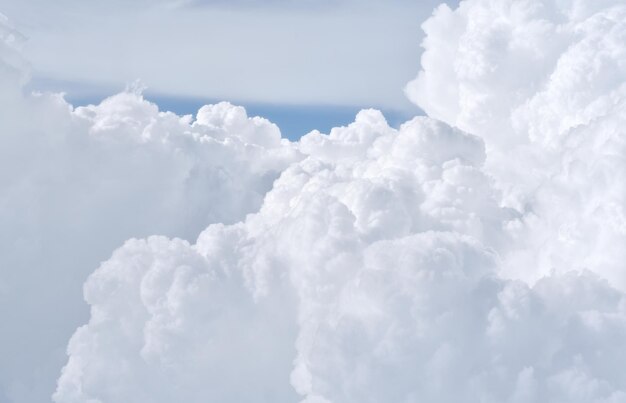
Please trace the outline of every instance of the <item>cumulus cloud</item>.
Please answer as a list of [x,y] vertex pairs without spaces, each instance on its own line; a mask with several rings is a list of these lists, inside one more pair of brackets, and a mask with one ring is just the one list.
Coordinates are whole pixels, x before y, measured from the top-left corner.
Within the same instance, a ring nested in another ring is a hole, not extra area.
[[91,271],[127,238],[158,234],[193,239],[211,222],[235,223],[257,210],[275,178],[291,162],[299,158],[297,150],[280,136],[279,128],[265,119],[247,116],[243,108],[224,103],[203,107],[195,117],[162,112],[138,93],[130,90],[113,96],[96,105],[74,108],[57,94],[28,94],[21,88],[28,75],[27,64],[19,55],[21,37],[3,18],[0,22],[0,254],[0,316],[4,319],[0,337],[0,401],[21,402],[45,401],[53,390],[56,377],[64,361],[65,345],[73,330],[89,318],[82,300],[80,287]]
[[313,132],[302,139],[300,149],[309,156],[283,171],[258,213],[235,225],[211,224],[194,243],[155,237],[127,242],[87,280],[84,293],[93,313],[88,324],[78,329],[69,344],[70,359],[62,374],[54,398],[59,403],[98,401],[167,402],[177,398],[187,401],[295,401],[294,391],[306,402],[456,401],[529,402],[535,401],[614,402],[626,400],[626,378],[620,369],[624,358],[623,339],[626,334],[626,300],[623,293],[590,271],[548,275],[533,285],[500,277],[502,256],[513,244],[506,227],[519,213],[497,205],[499,193],[490,186],[489,178],[480,170],[486,154],[481,139],[428,118],[415,118],[397,130],[389,127],[378,111],[362,111],[351,126],[335,129],[328,135]]
[[617,245],[626,245],[626,186],[624,182],[626,146],[624,127],[626,110],[626,7],[620,1],[507,1],[475,0],[463,2],[455,11],[442,4],[423,26],[426,33],[421,73],[406,88],[408,96],[430,115],[483,138],[488,150],[486,172],[493,177],[504,194],[503,203],[525,213],[510,229],[518,239],[516,250],[508,275],[533,281],[553,270],[590,269],[612,280],[620,289],[626,289],[626,248]]
[[[95,260],[132,235],[84,283],[84,297],[91,310],[87,323],[77,328],[67,347],[68,357],[52,397],[56,403],[257,401],[268,402],[602,402],[626,402],[626,322],[624,154],[626,8],[618,2],[467,0],[454,10],[441,5],[427,22],[421,73],[407,88],[408,96],[429,113],[393,129],[378,110],[361,110],[352,124],[323,133],[313,131],[294,144],[281,139],[277,127],[260,118],[248,118],[243,109],[225,103],[202,107],[195,118],[162,112],[130,90],[96,105],[74,109],[56,95],[13,93],[11,129],[5,137],[7,166],[27,166],[16,175],[2,176],[6,191],[0,209],[11,231],[1,232],[11,264],[18,267],[3,276],[5,301],[29,301],[11,312],[25,312],[25,317],[11,319],[12,329],[4,344],[25,334],[34,336],[46,325],[29,320],[71,313],[72,291]],[[4,384],[27,376],[26,366],[54,348],[53,342],[33,336],[27,353],[7,351],[17,368],[0,367]],[[82,317],[74,313],[53,327],[66,329]],[[24,392],[6,387],[8,399],[26,401]],[[32,298],[16,297],[26,289]]]

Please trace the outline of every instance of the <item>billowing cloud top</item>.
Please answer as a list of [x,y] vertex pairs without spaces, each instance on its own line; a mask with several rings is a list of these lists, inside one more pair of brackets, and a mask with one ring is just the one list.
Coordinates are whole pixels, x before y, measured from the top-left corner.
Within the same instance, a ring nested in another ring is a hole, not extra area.
[[624,130],[626,118],[626,6],[620,1],[500,1],[479,0],[463,2],[456,11],[442,5],[423,26],[426,32],[421,73],[406,88],[408,96],[430,115],[483,138],[489,151],[485,169],[504,193],[503,202],[525,214],[519,223],[518,264],[510,262],[509,275],[534,280],[554,269],[559,271],[586,268],[598,272],[626,289],[626,248],[616,245],[626,245],[626,144]]
[[[313,131],[294,144],[280,138],[278,128],[262,118],[248,118],[243,109],[224,103],[201,108],[195,119],[162,112],[130,90],[96,105],[74,109],[56,95],[15,95],[14,110],[38,119],[10,119],[14,127],[1,140],[12,148],[2,161],[27,168],[3,179],[2,211],[9,225],[0,233],[7,244],[7,264],[21,264],[18,271],[2,274],[2,299],[20,301],[18,290],[30,290],[36,308],[11,323],[13,330],[1,343],[17,369],[2,368],[1,379],[11,401],[27,401],[27,393],[15,385],[36,382],[21,358],[40,363],[43,358],[4,346],[14,337],[43,329],[29,321],[54,313],[40,301],[74,303],[76,295],[52,298],[46,295],[74,289],[76,278],[90,269],[66,261],[89,263],[102,252],[92,245],[96,233],[103,248],[132,236],[85,281],[84,296],[91,309],[87,323],[76,330],[68,345],[69,358],[61,373],[52,399],[57,403],[174,402],[492,402],[626,402],[626,319],[625,130],[626,7],[613,0],[594,3],[466,0],[454,11],[442,5],[423,26],[427,34],[421,72],[406,91],[431,117],[417,117],[393,129],[378,110],[363,110],[351,125],[324,134]],[[35,340],[36,348],[44,355],[59,342]],[[52,266],[44,280],[33,279],[47,262]],[[25,261],[26,250],[35,251],[31,261]],[[65,330],[76,323],[75,319],[63,322]],[[66,227],[62,241],[54,233]],[[152,232],[166,235],[138,239]]]
[[[377,111],[362,111],[353,124],[324,135],[315,132],[303,138],[299,146],[309,157],[285,170],[266,197],[260,212],[233,226],[210,225],[194,244],[160,237],[129,241],[92,275],[85,286],[85,296],[92,309],[91,321],[76,332],[69,345],[70,359],[61,376],[55,398],[59,402],[110,401],[166,402],[179,399],[191,402],[216,401],[294,401],[298,393],[306,402],[457,401],[613,401],[623,401],[624,376],[619,369],[624,359],[625,301],[622,293],[591,272],[548,275],[533,285],[500,277],[502,255],[516,246],[506,226],[520,213],[497,206],[498,195],[481,169],[485,155],[482,140],[427,118],[416,118],[395,131]],[[155,387],[137,389],[148,382]]]

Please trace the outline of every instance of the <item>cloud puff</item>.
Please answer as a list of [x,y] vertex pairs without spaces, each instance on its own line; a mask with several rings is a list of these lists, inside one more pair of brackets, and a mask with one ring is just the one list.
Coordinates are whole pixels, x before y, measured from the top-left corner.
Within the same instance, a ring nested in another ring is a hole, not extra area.
[[484,138],[488,152],[486,172],[496,180],[497,188],[503,191],[503,203],[524,213],[523,217],[509,229],[517,238],[517,251],[510,263],[509,275],[534,281],[552,270],[590,269],[610,279],[622,289],[626,289],[626,248],[616,246],[626,244],[626,185],[623,176],[626,171],[626,131],[626,8],[621,1],[584,2],[580,1],[505,1],[473,0],[464,2],[455,11],[443,4],[423,26],[426,33],[421,73],[406,87],[408,96],[430,115]]
[[481,169],[486,154],[481,139],[428,118],[415,118],[397,130],[388,126],[379,111],[361,111],[353,124],[325,135],[313,131],[298,144],[308,158],[285,169],[268,194],[259,212],[234,225],[211,224],[193,244],[159,237],[128,241],[86,281],[85,296],[93,311],[89,323],[77,330],[68,347],[70,358],[60,378],[54,401],[61,403],[96,401],[167,402],[178,398],[189,402],[250,400],[271,402],[296,400],[295,391],[305,402],[456,401],[530,402],[534,401],[617,402],[626,400],[626,378],[620,369],[624,358],[623,342],[626,331],[625,295],[591,272],[547,275],[534,285],[501,277],[502,255],[512,247],[506,226],[520,213],[497,205],[499,195]]
[[28,94],[21,88],[28,75],[27,65],[20,55],[20,36],[3,18],[0,22],[0,307],[3,324],[0,334],[0,401],[30,402],[48,399],[64,359],[64,348],[73,330],[89,317],[81,296],[81,285],[92,271],[128,238],[158,234],[194,239],[208,224],[216,222],[233,223],[258,210],[265,194],[283,169],[300,156],[294,146],[281,138],[279,129],[268,120],[247,116],[243,108],[224,103],[202,107],[195,118],[160,111],[138,93],[129,90],[106,99],[97,105],[74,108],[57,94]]

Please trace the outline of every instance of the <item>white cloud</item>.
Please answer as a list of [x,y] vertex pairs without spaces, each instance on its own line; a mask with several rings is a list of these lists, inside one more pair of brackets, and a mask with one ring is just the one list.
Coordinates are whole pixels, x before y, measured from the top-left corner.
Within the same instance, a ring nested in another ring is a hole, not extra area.
[[612,280],[622,289],[626,289],[626,248],[618,245],[626,245],[626,184],[624,180],[626,147],[625,136],[626,98],[626,7],[619,1],[586,2],[578,1],[501,1],[478,0],[464,2],[456,11],[442,5],[424,27],[427,34],[420,75],[406,87],[409,97],[430,115],[485,139],[488,150],[486,169],[504,193],[504,202],[525,214],[510,230],[518,239],[508,275],[533,281],[550,271],[588,268]]
[[[201,108],[195,119],[162,112],[130,90],[96,105],[74,110],[57,95],[23,95],[18,84],[5,93],[4,123],[0,216],[8,230],[0,230],[3,264],[1,299],[10,324],[0,343],[10,363],[0,365],[0,381],[7,401],[24,402],[46,394],[65,331],[83,318],[75,305],[77,285],[93,263],[130,236],[86,281],[83,294],[90,307],[89,321],[73,334],[53,398],[56,403],[209,401],[324,402],[625,402],[626,398],[625,352],[626,328],[624,197],[624,65],[625,6],[615,3],[466,0],[456,11],[442,6],[424,26],[427,35],[421,73],[406,91],[432,117],[417,117],[394,130],[377,110],[362,110],[351,125],[323,134],[315,131],[293,144],[280,139],[278,128],[261,118],[248,118],[243,109],[225,103]],[[41,338],[42,329],[59,329],[57,336]],[[16,55],[4,35],[3,55]],[[7,82],[18,83],[20,74],[7,74]]]
[[54,388],[54,381],[64,361],[64,347],[73,330],[89,318],[81,296],[81,285],[91,271],[127,238],[159,234],[193,239],[211,222],[233,223],[257,210],[275,178],[291,162],[299,158],[296,149],[280,136],[279,129],[267,120],[247,117],[244,109],[225,103],[203,107],[196,118],[159,112],[157,106],[144,100],[140,94],[129,91],[110,97],[98,105],[73,109],[59,95],[23,93],[19,83],[26,74],[23,60],[19,58],[18,34],[2,20],[0,27],[0,210],[0,315],[4,319],[0,337],[0,400],[14,402],[41,401],[48,398]]
[[547,275],[534,285],[501,278],[502,256],[516,244],[506,233],[513,212],[497,206],[498,196],[481,170],[485,154],[481,140],[428,118],[416,118],[396,131],[375,111],[362,111],[351,126],[334,130],[329,136],[313,132],[299,143],[308,158],[287,168],[266,197],[260,212],[233,226],[211,225],[194,244],[162,238],[129,241],[92,275],[85,286],[85,296],[92,309],[91,321],[76,332],[69,345],[70,359],[61,376],[54,400],[60,403],[95,401],[169,402],[180,398],[188,402],[221,401],[294,401],[293,390],[306,402],[459,401],[530,402],[534,401],[617,402],[626,400],[626,379],[621,370],[626,319],[624,294],[591,272]]

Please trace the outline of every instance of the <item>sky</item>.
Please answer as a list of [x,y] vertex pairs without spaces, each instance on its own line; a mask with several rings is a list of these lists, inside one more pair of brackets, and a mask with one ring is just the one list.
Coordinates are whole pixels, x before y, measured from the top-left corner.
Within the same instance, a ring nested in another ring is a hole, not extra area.
[[626,403],[626,5],[620,0],[471,0],[436,6],[428,2],[322,1],[39,1],[17,2],[0,0],[0,254],[0,403],[204,403],[208,402],[327,403],[433,402],[530,403]]
[[314,129],[327,130],[334,126],[348,124],[360,108],[377,107],[396,117],[398,124],[420,111],[404,97],[402,88],[419,66],[421,31],[419,22],[425,20],[438,2],[433,0],[356,1],[350,0],[307,1],[286,0],[264,1],[123,1],[90,2],[67,0],[53,3],[41,0],[14,1],[0,0],[0,8],[28,39],[23,51],[33,66],[32,89],[63,91],[74,105],[95,102],[137,80],[141,80],[150,99],[178,113],[194,113],[197,106],[210,102],[228,100],[248,107],[252,112],[273,118],[294,139]]

